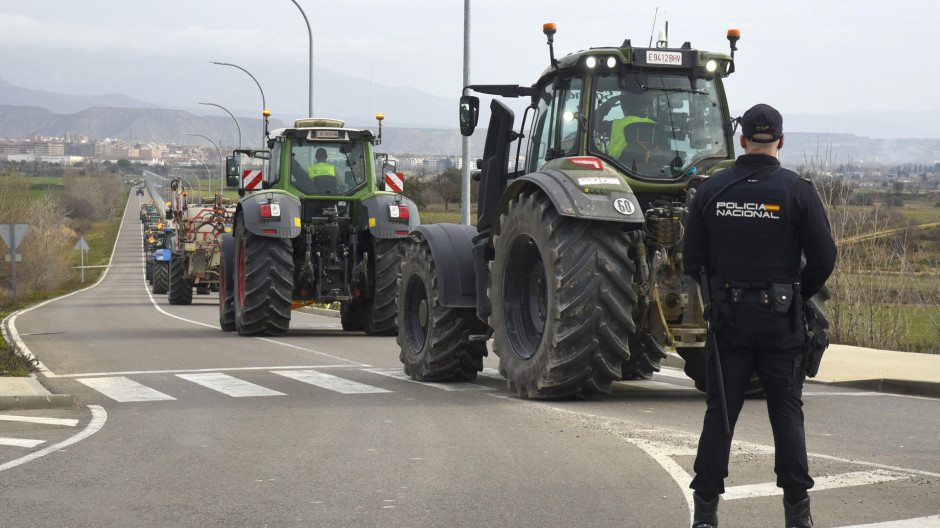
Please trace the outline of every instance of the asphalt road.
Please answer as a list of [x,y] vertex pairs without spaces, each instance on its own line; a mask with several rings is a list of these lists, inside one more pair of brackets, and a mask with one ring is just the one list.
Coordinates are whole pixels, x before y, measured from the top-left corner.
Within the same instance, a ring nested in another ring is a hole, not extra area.
[[[43,367],[39,380],[53,392],[73,394],[84,404],[78,409],[6,412],[0,416],[0,527],[265,527],[355,526],[676,527],[689,525],[689,477],[705,401],[680,371],[666,369],[649,381],[617,383],[613,395],[594,401],[527,402],[508,392],[491,356],[477,382],[425,385],[404,379],[394,339],[341,331],[338,319],[295,311],[287,337],[245,338],[219,330],[216,297],[196,296],[192,306],[169,306],[165,296],[150,296],[144,278],[136,196],[132,196],[109,272],[97,286],[22,313],[12,323]],[[864,392],[811,384],[806,387],[805,407],[811,471],[818,484],[811,493],[817,526],[890,528],[940,526],[940,400]],[[748,401],[737,428],[728,489],[719,511],[723,527],[782,526],[781,496],[773,485],[773,440],[762,400]]]

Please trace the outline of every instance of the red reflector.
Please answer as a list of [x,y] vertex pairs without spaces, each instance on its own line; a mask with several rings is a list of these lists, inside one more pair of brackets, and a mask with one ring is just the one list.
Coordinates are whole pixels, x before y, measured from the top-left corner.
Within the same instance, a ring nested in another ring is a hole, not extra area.
[[395,234],[398,235],[408,235],[409,232],[407,231],[395,231]]
[[260,207],[261,216],[264,217],[270,217],[271,215],[271,208],[269,204],[262,204]]
[[271,229],[266,229],[262,231],[265,234],[277,234],[277,230]]
[[399,206],[399,218],[404,219],[405,219],[409,218],[409,214],[407,206]]
[[355,291],[354,295],[355,297],[359,297],[361,296],[361,292],[357,290],[358,291]]
[[570,158],[571,162],[581,167],[600,170],[604,168],[600,159],[593,157],[576,157],[574,158]]

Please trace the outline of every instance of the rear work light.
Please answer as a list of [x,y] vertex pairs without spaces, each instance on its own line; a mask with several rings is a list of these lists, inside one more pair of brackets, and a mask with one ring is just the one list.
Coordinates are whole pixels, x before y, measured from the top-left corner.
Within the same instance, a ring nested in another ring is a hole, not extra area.
[[262,218],[276,218],[280,217],[280,205],[276,203],[270,204],[260,204],[260,213]]

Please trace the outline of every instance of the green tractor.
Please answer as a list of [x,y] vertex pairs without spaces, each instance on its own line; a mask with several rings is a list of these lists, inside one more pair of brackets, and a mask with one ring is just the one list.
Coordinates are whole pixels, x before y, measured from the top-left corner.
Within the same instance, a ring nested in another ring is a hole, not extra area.
[[628,39],[619,47],[593,48],[556,59],[553,48],[554,24],[545,24],[551,64],[534,85],[473,85],[465,87],[460,103],[461,133],[472,135],[479,116],[479,99],[466,92],[531,99],[518,132],[513,130],[514,113],[500,101],[492,100],[483,157],[478,163],[479,205],[476,226],[437,224],[418,226],[405,249],[398,306],[400,356],[405,372],[418,381],[473,379],[481,369],[489,338],[510,390],[529,398],[587,397],[609,392],[614,380],[650,378],[671,346],[686,359],[686,373],[704,390],[704,345],[706,332],[699,286],[682,273],[682,229],[694,187],[706,176],[733,163],[733,126],[721,80],[733,72],[733,55],[739,34],[730,30],[731,55],[694,50],[689,43],[671,49],[663,37],[654,48],[634,47]]
[[[240,335],[283,335],[288,329],[292,310],[306,305],[339,303],[343,330],[360,330],[377,335],[397,334],[395,301],[403,240],[420,223],[416,205],[400,194],[381,190],[382,181],[377,180],[376,159],[371,148],[381,142],[382,114],[378,114],[379,136],[368,130],[345,128],[342,120],[314,118],[297,120],[294,127],[270,132],[267,151],[236,151],[227,164],[227,184],[239,186],[240,199],[234,212],[233,231],[222,236],[221,248],[220,325],[226,331],[236,330]],[[264,160],[267,170],[241,170],[241,155]]]

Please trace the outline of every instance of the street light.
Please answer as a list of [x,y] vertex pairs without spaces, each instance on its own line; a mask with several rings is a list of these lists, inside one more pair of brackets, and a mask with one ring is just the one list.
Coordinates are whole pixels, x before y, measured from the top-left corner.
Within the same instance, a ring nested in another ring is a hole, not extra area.
[[198,187],[198,199],[201,204],[202,199],[201,198],[201,183],[199,177],[192,171],[188,169],[182,169],[190,173],[194,177]]
[[[219,193],[224,186],[224,179],[225,165],[221,151],[218,145],[212,140],[206,136],[200,134],[194,133],[185,133],[188,135],[201,137],[207,140],[216,147],[219,156],[220,162],[220,178]],[[211,173],[210,178],[209,188],[208,192],[211,193]]]
[[[192,179],[184,175],[177,173],[180,178],[185,178],[183,181],[189,185],[190,191],[192,191]],[[201,182],[200,184],[197,176],[196,181],[199,187],[197,198],[197,200],[200,204],[202,200],[201,197]],[[194,175],[196,175],[191,171],[187,171]],[[185,170],[187,169],[182,169]]]
[[307,26],[309,39],[309,94],[308,117],[314,117],[313,110],[313,44],[312,31],[306,14],[296,0],[291,0],[299,9],[304,19]]
[[223,110],[230,115],[235,122],[238,133],[238,148],[241,149],[241,133],[239,124],[237,120],[233,114],[229,110],[222,106],[218,104],[209,102],[200,102],[197,104],[205,105],[209,105],[217,107]]
[[[242,67],[235,64],[215,61],[210,61],[210,63],[218,65],[229,66],[236,68],[244,72],[255,82],[261,94],[262,100],[262,104],[263,114],[267,108],[264,93],[259,82],[257,80],[249,71]],[[262,119],[262,149],[264,149],[265,139],[265,133],[264,116]]]

